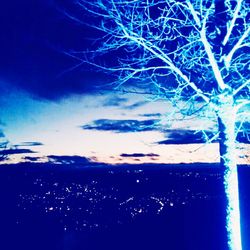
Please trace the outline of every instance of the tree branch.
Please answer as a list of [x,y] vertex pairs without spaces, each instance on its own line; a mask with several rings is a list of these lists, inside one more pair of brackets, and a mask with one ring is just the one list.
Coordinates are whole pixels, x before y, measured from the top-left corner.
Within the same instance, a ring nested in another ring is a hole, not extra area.
[[209,9],[208,11],[205,20],[204,20],[202,28],[200,32],[201,38],[202,43],[203,43],[205,50],[209,59],[210,64],[213,70],[214,75],[217,81],[218,85],[221,90],[223,90],[228,86],[225,84],[220,71],[217,63],[211,48],[206,36],[206,26],[207,20],[209,13]]
[[235,90],[233,92],[233,96],[235,96],[237,94],[244,88],[249,84],[250,84],[250,79],[248,80]]
[[229,26],[227,30],[227,32],[222,44],[225,46],[227,43],[229,39],[234,27],[235,27],[235,23],[238,17],[238,14],[241,8],[241,3],[242,5],[243,0],[237,0],[237,4],[235,8],[235,11],[233,15],[233,19],[231,21]]
[[227,56],[224,57],[225,65],[227,69],[229,69],[232,58],[235,52],[240,48],[242,43],[248,36],[250,32],[250,27],[248,27],[248,28],[243,34],[238,41],[233,47],[230,52],[229,52]]

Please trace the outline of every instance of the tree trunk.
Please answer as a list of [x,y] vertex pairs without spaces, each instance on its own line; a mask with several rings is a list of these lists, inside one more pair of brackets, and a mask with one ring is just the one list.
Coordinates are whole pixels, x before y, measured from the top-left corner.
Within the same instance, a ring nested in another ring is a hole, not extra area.
[[221,105],[217,113],[218,117],[218,126],[220,137],[219,141],[220,155],[220,161],[224,171],[224,188],[226,196],[227,206],[227,214],[226,223],[228,239],[228,246],[230,250],[242,250],[241,240],[240,219],[239,198],[238,177],[236,157],[235,130],[235,119],[236,115],[233,108],[233,105],[226,103]]

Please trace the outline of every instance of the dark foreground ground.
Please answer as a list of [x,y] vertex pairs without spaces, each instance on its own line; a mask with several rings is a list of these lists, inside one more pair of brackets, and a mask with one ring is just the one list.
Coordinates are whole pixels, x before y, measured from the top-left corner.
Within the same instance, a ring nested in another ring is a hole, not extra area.
[[[113,166],[97,165],[93,166],[34,164],[22,165],[0,166],[0,195],[1,199],[0,216],[0,250],[7,250],[43,250],[91,250],[104,249],[113,250],[134,249],[195,250],[227,250],[225,224],[225,203],[223,187],[222,171],[216,166],[206,164],[166,166],[161,165]],[[250,168],[242,165],[239,170],[241,205],[242,229],[244,249],[250,249],[250,201]]]

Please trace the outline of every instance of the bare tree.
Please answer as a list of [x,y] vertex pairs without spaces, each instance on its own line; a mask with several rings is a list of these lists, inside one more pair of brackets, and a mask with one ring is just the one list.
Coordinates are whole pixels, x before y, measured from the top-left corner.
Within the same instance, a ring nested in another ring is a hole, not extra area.
[[[128,86],[135,84],[139,88],[146,89],[148,93],[152,93],[160,98],[170,99],[176,105],[181,104],[182,111],[185,115],[189,115],[201,109],[208,113],[212,111],[217,116],[219,146],[220,150],[221,166],[224,170],[224,183],[227,202],[227,221],[228,243],[229,249],[234,250],[242,249],[241,243],[238,181],[235,143],[237,132],[247,117],[247,108],[250,103],[249,99],[250,89],[250,67],[249,62],[250,40],[250,3],[246,0],[128,0],[96,0],[90,1],[78,0],[77,5],[87,13],[93,15],[94,19],[86,23],[104,33],[100,40],[102,45],[95,48],[95,52],[81,54],[77,52],[71,52],[72,56],[97,66],[100,70],[109,71],[118,76],[115,87]],[[97,55],[106,60],[106,64],[99,64],[96,59]],[[239,115],[242,122],[236,129],[236,121]],[[110,52],[114,54],[111,61],[107,56]]]

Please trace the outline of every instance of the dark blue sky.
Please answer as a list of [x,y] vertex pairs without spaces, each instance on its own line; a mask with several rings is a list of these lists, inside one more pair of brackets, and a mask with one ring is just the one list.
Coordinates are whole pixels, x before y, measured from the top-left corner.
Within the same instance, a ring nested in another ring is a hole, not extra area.
[[75,69],[72,71],[67,71],[80,62],[64,54],[72,49],[79,50],[84,50],[90,46],[95,36],[95,31],[71,20],[63,11],[67,10],[71,15],[77,12],[72,6],[73,1],[35,0],[25,0],[23,1],[15,0],[13,1],[1,1],[0,6],[0,25],[1,29],[0,50],[0,80],[8,84],[17,86],[37,96],[49,99],[56,99],[72,93],[80,93],[92,91],[92,84],[88,82],[98,82],[104,76],[95,72],[90,72],[86,65]]
[[[97,43],[96,38],[101,38],[103,34],[94,29],[82,24],[81,22],[91,24],[96,21],[96,16],[92,17],[88,15],[71,0],[15,0],[11,1],[1,1],[0,6],[0,25],[1,29],[0,50],[0,80],[10,85],[18,86],[22,89],[26,90],[36,97],[55,100],[71,94],[79,94],[93,91],[96,85],[101,85],[110,78],[105,74],[98,72],[92,67],[85,64],[75,68],[79,61],[67,55],[71,50],[82,51],[95,48]],[[122,53],[118,50],[117,52],[112,52],[113,57],[107,56],[103,59],[110,64],[116,61],[116,53]],[[81,21],[73,20],[75,18]]]

